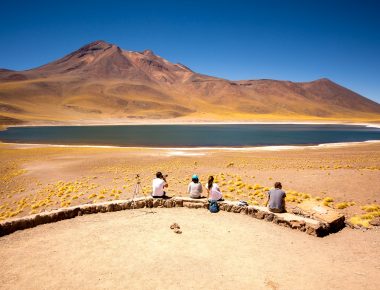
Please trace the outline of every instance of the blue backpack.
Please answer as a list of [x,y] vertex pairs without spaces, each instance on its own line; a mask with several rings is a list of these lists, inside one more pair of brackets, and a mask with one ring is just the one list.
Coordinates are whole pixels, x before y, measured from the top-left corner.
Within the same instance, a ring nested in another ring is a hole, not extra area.
[[212,200],[210,200],[209,203],[209,211],[212,213],[217,213],[219,210],[219,206],[217,202],[218,201]]

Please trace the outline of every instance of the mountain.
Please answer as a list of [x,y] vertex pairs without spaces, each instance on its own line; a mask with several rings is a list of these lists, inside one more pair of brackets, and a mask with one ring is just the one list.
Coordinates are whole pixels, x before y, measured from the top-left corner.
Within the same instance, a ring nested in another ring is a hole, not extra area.
[[252,80],[232,81],[196,73],[184,65],[172,63],[148,50],[141,52],[123,50],[118,46],[102,41],[95,41],[55,61],[33,69],[22,71],[0,69],[0,123],[5,124],[15,123],[88,122],[125,122],[129,120],[174,119],[185,121],[200,120],[204,121],[305,120],[317,120],[376,121],[380,120],[380,105],[327,79],[321,79],[309,82],[299,82],[268,80]]

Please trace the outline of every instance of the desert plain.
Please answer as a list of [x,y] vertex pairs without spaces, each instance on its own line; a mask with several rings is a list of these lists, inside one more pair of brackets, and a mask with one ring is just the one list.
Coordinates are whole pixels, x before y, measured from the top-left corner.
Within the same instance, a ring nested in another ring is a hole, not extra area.
[[[111,200],[133,198],[139,173],[141,184],[136,196],[149,195],[156,170],[168,175],[168,196],[187,196],[187,186],[193,174],[198,174],[202,183],[206,183],[208,177],[213,174],[226,200],[245,200],[250,204],[263,205],[268,191],[275,181],[281,181],[287,194],[286,201],[289,210],[298,203],[309,200],[331,207],[345,215],[348,226],[341,231],[323,238],[318,238],[247,217],[225,213],[212,214],[200,209],[154,209],[153,213],[142,209],[129,212],[109,213],[86,216],[25,230],[0,238],[1,288],[27,289],[31,286],[36,289],[46,288],[119,289],[131,288],[150,289],[164,287],[168,289],[186,288],[231,289],[322,289],[378,289],[380,285],[378,260],[380,239],[378,224],[380,213],[380,142],[362,142],[362,143],[309,146],[219,149],[213,148],[136,148],[15,144],[0,143],[0,219],[4,220],[73,205]],[[183,231],[181,235],[174,234],[169,227],[172,222],[180,223]],[[212,281],[207,273],[212,273]]]

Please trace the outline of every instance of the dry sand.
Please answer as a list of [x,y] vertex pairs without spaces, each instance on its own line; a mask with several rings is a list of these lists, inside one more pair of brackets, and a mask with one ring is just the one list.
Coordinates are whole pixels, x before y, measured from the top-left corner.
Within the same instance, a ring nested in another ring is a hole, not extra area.
[[[0,289],[225,289],[380,289],[380,263],[378,258],[380,254],[380,242],[378,229],[364,232],[347,229],[324,238],[318,238],[296,231],[242,215],[223,212],[212,214],[205,210],[175,208],[171,209],[147,209],[83,216],[77,218],[22,231],[0,238]],[[175,221],[181,226],[183,234],[175,234],[169,227]]]

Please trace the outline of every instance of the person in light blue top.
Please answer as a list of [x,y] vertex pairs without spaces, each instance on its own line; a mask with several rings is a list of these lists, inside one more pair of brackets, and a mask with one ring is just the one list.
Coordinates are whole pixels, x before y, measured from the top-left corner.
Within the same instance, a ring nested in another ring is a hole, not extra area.
[[191,198],[198,199],[202,197],[202,194],[203,190],[202,185],[199,181],[199,179],[197,175],[195,173],[192,177],[192,181],[189,183],[188,188],[188,193],[190,197]]

